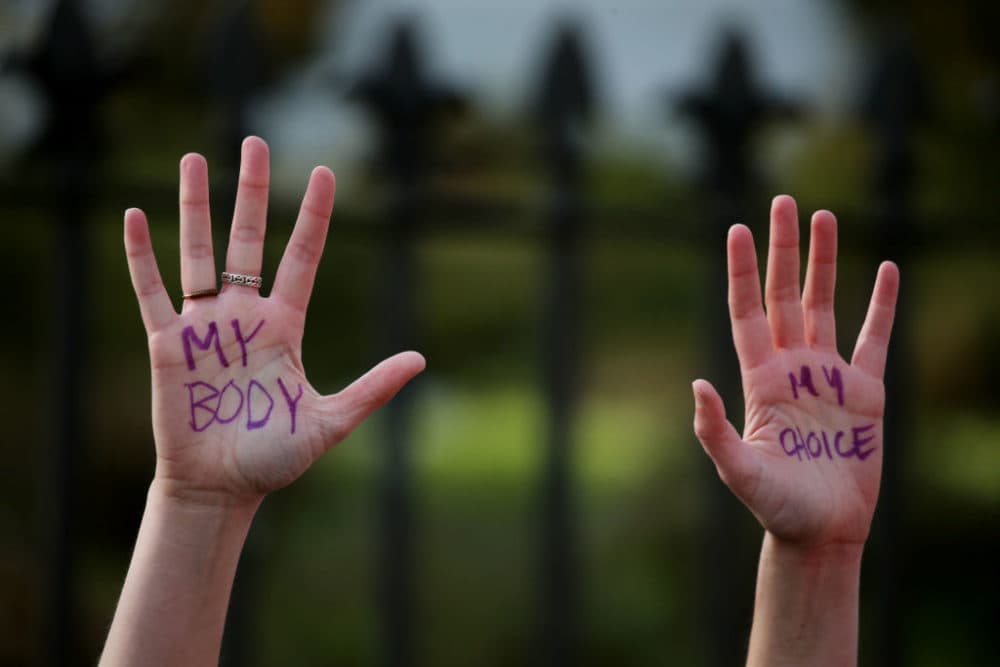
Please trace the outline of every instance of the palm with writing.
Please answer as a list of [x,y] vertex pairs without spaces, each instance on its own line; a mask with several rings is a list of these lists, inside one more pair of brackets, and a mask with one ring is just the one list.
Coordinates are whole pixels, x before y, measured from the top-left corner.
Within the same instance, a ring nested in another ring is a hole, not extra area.
[[890,261],[880,265],[871,301],[850,365],[837,352],[833,304],[837,254],[836,221],[831,213],[819,210],[812,218],[808,265],[803,293],[800,300],[799,233],[795,200],[779,195],[772,204],[764,312],[752,233],[743,225],[732,226],[728,239],[729,304],[735,346],[740,362],[746,410],[743,438],[726,419],[723,402],[712,386],[704,380],[695,380],[695,432],[727,485],[746,504],[767,531],[785,542],[808,546],[863,543],[867,537],[878,494],[882,459],[883,375],[898,286],[898,269]]
[[[402,353],[383,362],[338,394],[322,396],[307,383],[301,359],[301,345],[307,307],[332,212],[335,184],[332,172],[318,166],[310,177],[297,220],[277,272],[270,297],[261,297],[256,287],[224,283],[218,294],[186,299],[178,316],[162,283],[154,257],[146,217],[136,208],[125,214],[125,243],[129,267],[147,334],[152,370],[154,431],[157,455],[156,480],[174,495],[211,503],[257,502],[266,493],[289,484],[425,367],[423,358],[415,352]],[[243,143],[239,182],[226,262],[229,273],[258,276],[261,272],[269,183],[269,150],[262,140],[252,136]],[[203,157],[189,153],[180,163],[180,231],[182,287],[186,296],[213,289],[216,283],[209,210],[207,165]]]

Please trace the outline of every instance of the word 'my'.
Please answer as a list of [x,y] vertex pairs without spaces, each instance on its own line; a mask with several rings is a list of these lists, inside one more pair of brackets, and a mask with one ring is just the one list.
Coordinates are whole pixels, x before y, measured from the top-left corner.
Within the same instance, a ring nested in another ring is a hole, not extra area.
[[[814,383],[811,367],[802,364],[798,377],[793,371],[788,373],[793,396],[797,401],[800,397],[800,389],[816,397],[821,396]],[[836,390],[838,405],[844,406],[844,386],[842,376],[839,370],[833,365],[829,370],[824,364],[821,368],[827,384],[831,389]]]
[[[208,330],[204,338],[199,337],[193,325],[189,325],[182,330],[182,340],[188,369],[194,371],[196,367],[192,346],[204,351],[209,350],[213,345],[220,364],[224,367],[229,367],[229,362],[225,355],[221,343],[217,323],[213,321],[208,324]],[[234,331],[235,337],[241,348],[242,366],[247,367],[247,345],[256,335],[264,325],[265,320],[261,320],[248,335],[244,336],[238,319],[233,319],[230,323]]]

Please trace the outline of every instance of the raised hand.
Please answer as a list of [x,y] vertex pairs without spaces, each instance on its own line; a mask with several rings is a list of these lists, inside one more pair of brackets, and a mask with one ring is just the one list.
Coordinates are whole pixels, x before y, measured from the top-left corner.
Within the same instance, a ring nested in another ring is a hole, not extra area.
[[[185,297],[181,315],[176,313],[157,270],[145,216],[136,208],[125,214],[125,243],[130,271],[147,333],[152,368],[153,418],[157,457],[156,480],[171,493],[210,503],[252,501],[295,480],[314,460],[345,437],[425,366],[420,354],[407,352],[386,360],[338,394],[323,397],[307,382],[301,359],[301,344],[307,308],[334,201],[335,180],[328,168],[318,167],[312,172],[295,225],[267,298],[254,285],[223,283],[217,295],[210,223],[207,164],[199,154],[187,154],[180,163],[180,215],[181,281]],[[226,273],[260,277],[266,221],[269,180],[268,148],[260,138],[250,137],[243,144],[238,190],[226,261]]]
[[830,212],[820,211],[813,214],[804,291],[800,299],[799,235],[796,206],[792,197],[778,196],[772,204],[764,313],[752,233],[743,225],[732,226],[728,238],[729,303],[734,341],[740,364],[746,409],[743,438],[726,419],[723,402],[707,381],[695,380],[695,432],[727,485],[744,502],[770,534],[785,543],[811,547],[842,544],[863,544],[868,534],[878,494],[883,453],[882,432],[884,390],[882,381],[899,280],[897,266],[885,261],[879,268],[870,305],[850,365],[837,352],[833,304],[837,248],[836,220]]
[[425,367],[423,357],[411,351],[387,359],[338,394],[323,397],[308,384],[300,358],[306,311],[329,223],[335,188],[333,173],[321,166],[313,171],[269,297],[259,295],[269,180],[268,149],[263,141],[252,136],[243,143],[240,176],[222,289],[217,292],[209,214],[207,165],[201,155],[189,154],[180,161],[181,280],[185,303],[178,316],[160,278],[144,213],[132,208],[125,213],[125,243],[129,267],[147,334],[152,368],[153,418],[157,463],[132,559],[100,665],[217,666],[231,587],[246,535],[264,494],[295,481],[321,454],[337,443]]

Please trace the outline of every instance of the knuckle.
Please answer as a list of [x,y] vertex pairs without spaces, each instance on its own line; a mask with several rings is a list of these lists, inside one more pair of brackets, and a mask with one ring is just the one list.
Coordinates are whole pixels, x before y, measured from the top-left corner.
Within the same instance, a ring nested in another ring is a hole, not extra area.
[[137,295],[141,298],[149,297],[164,291],[164,286],[160,280],[150,280],[137,288]]
[[289,244],[287,251],[291,258],[301,263],[310,264],[318,262],[321,253],[311,244],[305,241],[298,241]]
[[246,243],[258,243],[263,241],[263,234],[260,228],[254,225],[245,223],[234,224],[232,235],[235,240]]
[[186,254],[188,258],[198,260],[213,257],[213,249],[211,243],[189,243],[186,248]]
[[269,187],[269,183],[265,181],[255,181],[248,178],[244,178],[239,181],[238,187],[239,189],[254,192],[262,192],[266,193]]

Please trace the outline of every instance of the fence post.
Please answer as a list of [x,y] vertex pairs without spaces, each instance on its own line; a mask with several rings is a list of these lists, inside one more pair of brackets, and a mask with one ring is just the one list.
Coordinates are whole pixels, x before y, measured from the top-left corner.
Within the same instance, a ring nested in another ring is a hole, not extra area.
[[51,211],[57,225],[53,262],[55,294],[51,297],[54,304],[51,368],[52,386],[59,388],[55,400],[55,440],[47,458],[44,510],[48,581],[46,582],[42,629],[42,665],[61,665],[78,662],[80,647],[77,618],[77,563],[79,550],[77,528],[80,507],[79,478],[83,467],[86,425],[83,407],[82,382],[86,364],[86,334],[85,317],[89,280],[89,241],[85,226],[95,186],[94,170],[100,158],[98,107],[107,89],[108,78],[99,68],[89,29],[74,0],[61,0],[54,6],[46,36],[40,47],[22,66],[38,80],[48,104],[49,116],[41,147],[51,166],[52,191]]
[[[387,355],[414,346],[417,326],[413,303],[417,274],[413,256],[413,240],[420,225],[425,204],[425,176],[430,160],[432,125],[443,109],[458,103],[458,95],[429,80],[418,44],[415,26],[409,20],[395,24],[383,62],[362,78],[350,92],[350,97],[364,105],[375,118],[381,130],[380,160],[390,176],[392,189],[383,251],[385,272],[380,301],[382,309],[380,352]],[[387,667],[404,667],[417,663],[413,627],[414,596],[413,499],[410,453],[412,442],[412,413],[414,386],[405,387],[384,409],[384,457],[379,491],[380,515],[380,535],[377,588],[383,648],[381,663]]]
[[571,433],[578,392],[580,364],[580,293],[581,275],[579,242],[584,210],[581,126],[590,118],[594,104],[593,85],[580,30],[571,24],[560,28],[545,63],[536,100],[536,112],[543,138],[543,158],[549,170],[552,190],[547,222],[548,263],[549,275],[543,315],[542,373],[550,420],[542,483],[542,538],[541,585],[543,664],[558,667],[577,664],[579,651],[580,600]]
[[[261,65],[266,59],[262,53],[253,11],[253,0],[233,0],[209,36],[205,82],[222,108],[222,123],[219,129],[220,170],[224,175],[222,186],[213,193],[214,209],[223,211],[212,226],[213,252],[224,264],[238,185],[242,140],[250,134],[249,109],[251,101],[262,80]],[[244,547],[229,602],[220,659],[222,664],[246,667],[255,664],[257,652],[253,649],[254,627],[254,589],[258,578],[267,532],[267,513],[260,513]]]
[[[760,239],[766,212],[749,206],[755,180],[752,139],[757,130],[772,119],[797,115],[797,106],[760,87],[746,37],[731,29],[724,37],[711,84],[705,89],[685,93],[678,104],[678,111],[693,122],[702,138],[704,157],[702,176],[709,224],[703,239],[708,249],[709,268],[706,286],[707,372],[724,399],[731,419],[740,425],[743,401],[727,306],[725,242],[729,226],[740,221],[749,222]],[[699,588],[704,593],[698,625],[705,632],[702,641],[708,665],[729,666],[744,662],[753,598],[753,569],[746,566],[753,561],[744,557],[741,525],[747,520],[745,510],[718,479],[712,466],[703,464],[706,504],[701,547],[703,575]]]
[[[208,43],[205,55],[207,67],[203,80],[210,93],[222,108],[222,121],[219,130],[220,165],[226,175],[224,188],[212,197],[217,202],[224,202],[225,223],[231,219],[237,186],[242,142],[245,137],[252,133],[249,115],[251,100],[265,78],[263,63],[267,61],[254,17],[254,0],[231,0],[230,5],[208,36]],[[214,250],[225,249],[228,243],[229,224],[214,224],[213,229]]]
[[[862,115],[872,131],[875,162],[873,192],[875,236],[875,250],[878,258],[890,258],[896,261],[905,277],[915,233],[912,199],[915,171],[913,136],[917,125],[925,116],[927,104],[925,83],[908,35],[898,31],[885,36],[868,79],[863,101]],[[902,591],[907,576],[901,530],[905,508],[903,484],[909,429],[910,383],[906,375],[909,341],[907,292],[902,290],[899,297],[885,374],[886,398],[883,445],[886,452],[878,507],[873,528],[873,575],[867,579],[876,583],[875,632],[871,632],[876,664],[892,667],[903,665]]]

